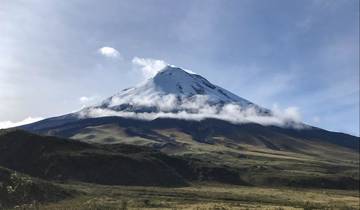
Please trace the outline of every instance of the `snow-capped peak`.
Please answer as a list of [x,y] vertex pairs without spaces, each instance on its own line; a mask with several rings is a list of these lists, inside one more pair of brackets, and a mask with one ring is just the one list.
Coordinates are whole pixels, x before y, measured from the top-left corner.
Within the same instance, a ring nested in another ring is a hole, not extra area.
[[[180,68],[168,65],[157,73],[154,77],[149,79],[142,85],[132,88],[125,89],[119,93],[107,99],[102,103],[102,107],[122,110],[126,106],[130,106],[133,108],[138,106],[142,109],[145,107],[152,107],[157,106],[160,110],[170,103],[177,111],[179,107],[174,107],[185,101],[193,101],[201,99],[201,100],[205,100],[212,105],[221,105],[229,103],[233,103],[244,107],[251,106],[255,106],[254,104],[222,88],[211,83],[201,76],[184,70]],[[166,111],[171,111],[168,106]]]
[[149,80],[149,83],[153,83],[157,90],[162,92],[166,94],[174,94],[180,96],[186,97],[190,97],[196,95],[204,95],[208,96],[211,102],[222,103],[230,103],[228,102],[242,103],[244,106],[251,103],[239,97],[224,89],[212,84],[206,79],[199,75],[187,72],[182,69],[177,67],[167,66],[157,74],[153,78]]
[[173,118],[191,120],[200,120],[208,118],[212,118],[224,120],[236,123],[246,123],[251,122],[266,125],[273,125],[299,127],[303,127],[303,125],[287,115],[280,112],[277,113],[261,107],[226,90],[218,86],[211,83],[203,77],[199,75],[174,66],[166,66],[153,77],[149,79],[145,82],[135,87],[125,89],[101,102],[99,105],[87,107],[71,115],[80,118],[92,118],[113,116],[146,120],[153,120],[157,118]]

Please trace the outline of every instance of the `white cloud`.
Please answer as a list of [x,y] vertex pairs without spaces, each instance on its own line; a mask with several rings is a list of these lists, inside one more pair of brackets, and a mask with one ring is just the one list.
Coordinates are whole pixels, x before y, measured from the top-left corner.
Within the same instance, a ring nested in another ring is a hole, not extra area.
[[218,112],[214,107],[209,106],[196,112],[180,111],[175,113],[162,111],[158,112],[139,112],[119,111],[115,111],[110,109],[96,108],[87,109],[80,112],[80,117],[98,117],[115,116],[145,120],[153,120],[159,118],[172,118],[188,120],[193,120],[200,121],[207,118],[211,118],[223,120],[238,124],[249,123],[257,123],[263,125],[272,125],[284,127],[291,127],[299,129],[307,127],[299,122],[284,116],[287,115],[274,115],[270,116],[262,115],[258,113],[253,109],[249,108],[249,109],[242,110],[238,107],[235,106],[231,107],[225,107]]
[[293,106],[283,109],[283,110],[279,108],[277,104],[274,104],[272,110],[275,115],[279,116],[284,119],[287,119],[295,121],[301,121],[301,115],[298,107]]
[[162,69],[168,65],[165,61],[161,60],[154,59],[150,58],[143,58],[135,57],[132,59],[132,63],[137,66],[139,66],[141,71],[145,78],[149,78],[153,76]]
[[21,121],[17,122],[8,121],[4,121],[0,122],[0,129],[15,127],[28,124],[39,121],[45,118],[39,117],[27,117],[27,118]]
[[99,47],[98,51],[100,54],[106,57],[115,58],[122,58],[120,52],[114,48],[110,47],[107,47],[105,46],[100,48]]
[[[290,107],[282,110],[275,105],[271,115],[267,115],[260,111],[259,108],[251,106],[247,107],[242,107],[238,104],[229,103],[222,106],[214,105],[210,105],[208,98],[201,95],[190,97],[192,98],[182,98],[180,103],[174,95],[169,94],[164,96],[157,96],[141,97],[134,99],[126,99],[119,101],[113,101],[110,103],[116,103],[109,106],[120,104],[130,104],[135,107],[156,107],[157,112],[143,112],[121,111],[115,111],[111,109],[96,107],[85,109],[80,112],[80,117],[95,117],[116,116],[128,118],[132,118],[146,120],[153,120],[157,118],[173,118],[189,120],[202,120],[206,118],[212,118],[219,119],[239,124],[244,123],[256,123],[264,125],[289,126],[296,128],[302,128],[306,126],[301,123],[301,119],[299,111],[297,107]],[[178,110],[175,113],[174,110]]]
[[85,104],[92,102],[98,97],[95,96],[83,96],[79,98],[80,103]]
[[299,108],[297,107],[289,107],[284,110],[284,117],[288,119],[293,119],[291,120],[299,121],[301,120],[301,116],[299,110]]

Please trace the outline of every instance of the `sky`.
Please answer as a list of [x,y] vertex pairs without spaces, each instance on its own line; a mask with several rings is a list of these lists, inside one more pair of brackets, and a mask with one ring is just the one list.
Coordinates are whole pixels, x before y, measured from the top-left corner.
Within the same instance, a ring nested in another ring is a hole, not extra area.
[[56,0],[0,0],[0,127],[8,127],[78,110],[82,107],[96,103],[125,88],[138,84],[152,74],[139,67],[139,63],[148,66],[169,63],[195,72],[203,76],[213,83],[266,108],[278,107],[283,108],[296,107],[304,122],[325,129],[359,135],[359,0],[305,0],[299,1],[277,0],[229,0],[225,1],[201,0],[168,1],[164,0],[108,0],[104,1],[90,0],[74,0],[70,1]]

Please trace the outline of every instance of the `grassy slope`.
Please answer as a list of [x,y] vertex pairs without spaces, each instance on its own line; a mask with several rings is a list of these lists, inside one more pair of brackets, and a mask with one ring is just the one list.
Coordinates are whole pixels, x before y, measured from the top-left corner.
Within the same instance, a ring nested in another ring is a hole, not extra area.
[[183,178],[179,176],[173,168],[162,161],[163,155],[146,148],[128,145],[113,145],[110,147],[99,145],[92,145],[76,141],[36,135],[21,131],[10,131],[0,136],[0,165],[15,170],[29,174],[33,176],[53,180],[75,180],[103,184],[144,185],[164,185],[168,186],[181,185],[185,184]]
[[[135,130],[130,135],[125,129],[115,125],[108,124],[94,127],[88,127],[81,132],[72,137],[72,138],[88,142],[116,143],[121,142],[129,144],[152,146],[168,154],[187,159],[199,160],[205,169],[209,164],[221,168],[229,168],[236,172],[242,179],[245,183],[256,185],[305,187],[303,186],[320,187],[347,188],[359,189],[359,152],[347,148],[321,142],[310,142],[304,141],[298,144],[297,150],[278,150],[272,149],[264,145],[255,145],[237,142],[231,139],[220,137],[213,138],[211,144],[194,141],[190,135],[175,129],[161,129],[153,130],[151,134],[144,135],[142,134],[135,135]],[[153,140],[160,136],[162,140],[157,142]],[[296,144],[298,140],[294,139],[294,144]]]
[[[294,152],[273,150],[265,147],[260,147],[244,144],[229,144],[230,139],[221,139],[210,145],[203,144],[198,142],[189,140],[189,136],[187,136],[182,133],[172,130],[164,130],[160,132],[164,135],[176,137],[177,141],[185,144],[187,148],[185,151],[177,153],[177,155],[184,156],[206,160],[212,163],[239,170],[244,180],[249,183],[254,183],[257,185],[266,185],[279,186],[283,185],[299,187],[305,186],[320,187],[331,186],[335,188],[341,188],[341,186],[348,185],[358,189],[359,171],[359,154],[346,148],[341,148],[331,145],[327,145],[312,143],[306,150]],[[357,180],[355,183],[351,179]]]

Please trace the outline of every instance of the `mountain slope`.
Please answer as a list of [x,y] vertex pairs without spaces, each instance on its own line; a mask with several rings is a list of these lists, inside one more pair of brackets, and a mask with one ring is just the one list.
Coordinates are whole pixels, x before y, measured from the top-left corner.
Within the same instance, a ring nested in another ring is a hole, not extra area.
[[[210,143],[215,141],[218,137],[222,137],[238,144],[248,144],[258,146],[265,146],[273,149],[294,150],[298,150],[305,147],[308,147],[317,142],[335,145],[357,151],[359,151],[359,138],[346,134],[328,131],[317,128],[299,129],[276,127],[278,126],[264,126],[252,123],[238,124],[234,124],[226,121],[215,119],[207,119],[200,121],[191,121],[179,119],[160,118],[150,121],[141,120],[118,117],[101,117],[97,118],[79,119],[75,118],[71,121],[63,122],[62,119],[55,118],[49,119],[21,127],[24,129],[36,133],[71,138],[87,129],[103,125],[114,124],[118,127],[128,131],[136,129],[138,132],[131,135],[139,136],[153,133],[157,130],[172,129],[176,129],[190,136],[194,141]],[[169,141],[159,136],[153,137],[160,142],[166,143]],[[98,140],[95,133],[91,139]],[[97,143],[108,143],[105,141],[97,141]]]

